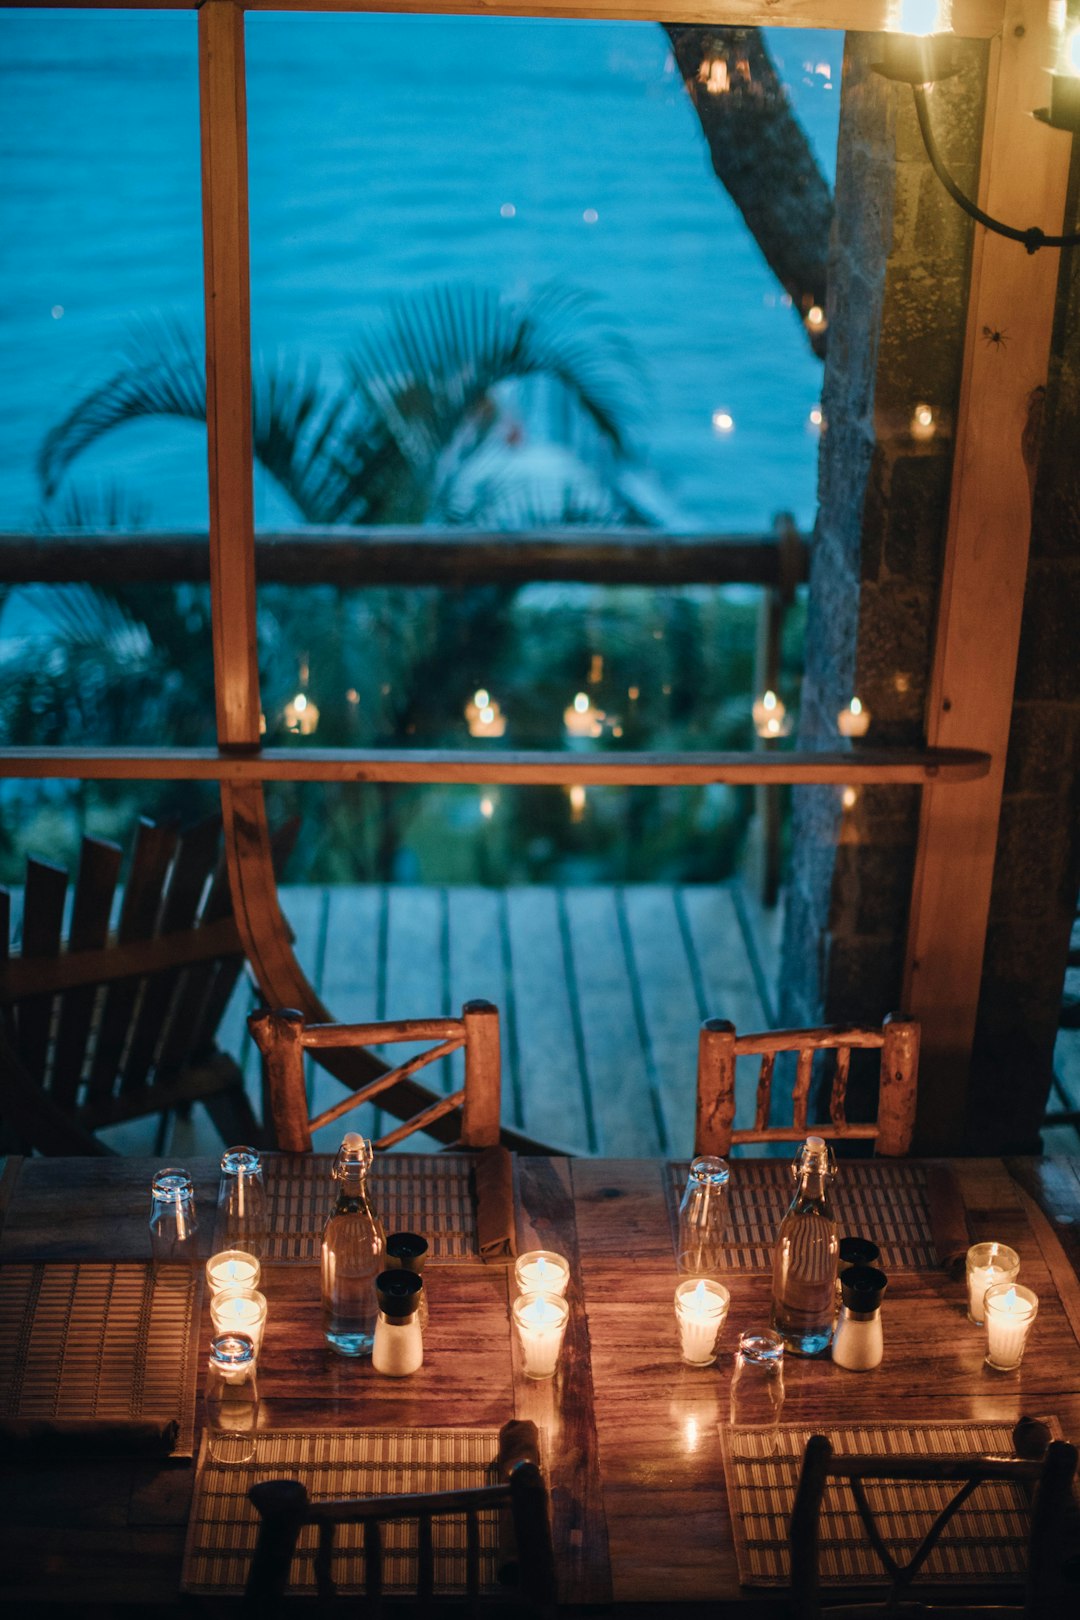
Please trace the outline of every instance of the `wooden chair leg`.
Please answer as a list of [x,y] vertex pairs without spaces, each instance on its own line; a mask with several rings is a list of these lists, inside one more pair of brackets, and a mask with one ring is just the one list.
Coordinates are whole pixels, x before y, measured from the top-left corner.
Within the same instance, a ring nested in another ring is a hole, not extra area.
[[258,1620],[277,1614],[288,1583],[291,1565],[301,1528],[308,1520],[309,1506],[307,1489],[300,1481],[278,1479],[259,1482],[250,1489],[249,1496],[259,1515],[259,1524],[256,1545],[245,1589],[245,1613]]
[[832,1444],[825,1435],[812,1435],[807,1442],[794,1502],[789,1531],[790,1573],[792,1596],[792,1614],[795,1620],[817,1620],[821,1613],[818,1565],[818,1545],[820,1510],[827,1481],[828,1466],[832,1455]]
[[909,1152],[915,1124],[917,1077],[920,1037],[920,1025],[895,1014],[886,1018],[884,1025],[884,1043],[882,1048],[876,1153],[880,1156],[904,1156]]
[[466,1073],[461,1142],[463,1147],[479,1149],[495,1145],[499,1142],[501,1103],[501,1057],[499,1016],[497,1008],[489,1002],[479,1000],[466,1003],[462,1013],[466,1036]]
[[710,1019],[702,1024],[699,1040],[694,1154],[725,1157],[729,1151],[735,1112],[735,1027],[729,1021]]
[[272,1128],[274,1144],[280,1151],[306,1153],[312,1149],[303,1067],[304,1057],[301,1039],[305,1025],[303,1012],[287,1009],[276,1011],[264,1009],[248,1015],[248,1026],[263,1058],[264,1084],[264,1120],[266,1128]]

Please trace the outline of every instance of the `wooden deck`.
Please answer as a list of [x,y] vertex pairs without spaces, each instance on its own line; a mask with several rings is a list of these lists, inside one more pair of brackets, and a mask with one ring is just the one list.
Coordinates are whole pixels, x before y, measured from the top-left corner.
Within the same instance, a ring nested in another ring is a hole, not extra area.
[[[705,1016],[726,1016],[743,1028],[771,1028],[778,913],[761,913],[745,888],[734,886],[519,887],[499,890],[474,887],[288,886],[282,892],[299,959],[337,1019],[409,1017],[455,1012],[466,998],[487,997],[499,1007],[503,1024],[503,1118],[533,1136],[576,1153],[626,1157],[688,1153],[691,1145],[698,1026]],[[221,1026],[220,1044],[242,1062],[254,1097],[258,1089],[258,1062],[244,1023],[252,992],[242,984]],[[200,1107],[189,1120],[176,1121],[169,1152],[213,1152],[219,1143]],[[153,1122],[140,1122],[107,1135],[124,1152],[148,1151]],[[311,1081],[318,1106],[342,1096],[340,1085],[316,1069]],[[452,1088],[452,1061],[424,1072],[427,1083]],[[357,1112],[357,1129],[379,1129],[373,1108]],[[342,1126],[328,1127],[320,1147],[337,1146]]]

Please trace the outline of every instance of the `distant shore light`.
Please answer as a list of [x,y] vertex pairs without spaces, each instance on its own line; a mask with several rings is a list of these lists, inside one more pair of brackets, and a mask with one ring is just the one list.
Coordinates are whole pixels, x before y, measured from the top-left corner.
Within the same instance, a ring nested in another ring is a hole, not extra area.
[[57,304],[51,307],[51,316],[55,321],[63,318],[65,312],[64,306]]
[[735,424],[733,416],[728,411],[718,409],[713,412],[711,420],[714,430],[719,434],[730,434],[734,429]]
[[514,204],[505,201],[500,207],[500,214],[502,218],[508,219],[516,217],[516,208]]
[[594,224],[598,222],[599,216],[598,211],[591,207],[584,210],[582,216],[584,222],[588,224]]

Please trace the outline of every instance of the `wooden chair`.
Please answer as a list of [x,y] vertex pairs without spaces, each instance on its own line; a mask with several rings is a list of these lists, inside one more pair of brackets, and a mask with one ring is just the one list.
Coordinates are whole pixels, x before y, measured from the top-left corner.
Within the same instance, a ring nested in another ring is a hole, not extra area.
[[[31,858],[27,864],[19,955],[10,954],[11,894],[0,889],[0,1110],[9,1149],[57,1154],[106,1153],[97,1130],[134,1119],[202,1102],[225,1140],[259,1142],[262,1132],[246,1097],[239,1065],[215,1046],[215,1033],[244,964],[221,847],[221,821],[216,816],[180,832],[175,825],[140,821],[114,932],[109,927],[123,856],[116,844],[88,837],[83,840],[66,941],[61,937],[69,878],[64,869]],[[291,848],[295,823],[276,840],[279,859]]]
[[314,1571],[320,1603],[331,1604],[337,1592],[332,1574],[334,1532],[337,1525],[364,1524],[365,1614],[378,1614],[383,1598],[383,1545],[381,1527],[390,1521],[417,1520],[417,1581],[414,1611],[425,1615],[444,1607],[446,1600],[436,1597],[433,1520],[452,1515],[466,1518],[466,1601],[470,1614],[479,1608],[481,1567],[478,1513],[497,1509],[500,1515],[498,1574],[501,1585],[524,1609],[543,1616],[552,1613],[556,1597],[556,1577],[548,1509],[548,1492],[539,1464],[537,1431],[533,1422],[516,1420],[505,1424],[500,1434],[497,1483],[474,1488],[426,1493],[312,1501],[303,1483],[286,1479],[262,1481],[251,1487],[249,1496],[260,1517],[259,1533],[246,1587],[246,1611],[260,1618],[277,1611],[285,1591],[300,1532],[306,1524],[319,1527]]
[[[1077,1447],[1061,1441],[1052,1441],[1041,1458],[1011,1457],[905,1457],[835,1456],[827,1436],[815,1435],[808,1439],[790,1523],[791,1610],[794,1620],[872,1620],[876,1617],[917,1614],[1023,1616],[1028,1620],[1057,1620],[1074,1609],[1061,1585],[1061,1555],[1068,1544],[1072,1481],[1077,1467]],[[1021,1607],[926,1604],[906,1601],[913,1583],[955,1512],[981,1484],[992,1480],[1021,1484],[1032,1497],[1025,1600]],[[868,1540],[890,1581],[888,1597],[878,1602],[821,1607],[818,1534],[821,1502],[829,1479],[847,1480]],[[912,1558],[900,1565],[885,1544],[862,1485],[866,1481],[955,1483],[958,1489],[933,1519]]]
[[[312,1133],[389,1088],[409,1081],[421,1068],[465,1047],[465,1087],[431,1103],[429,1094],[418,1089],[418,1112],[374,1143],[377,1149],[387,1148],[460,1108],[462,1115],[460,1146],[477,1149],[493,1146],[500,1141],[501,1082],[499,1016],[493,1004],[479,1000],[466,1003],[460,1017],[363,1024],[309,1024],[302,1013],[290,1009],[258,1011],[249,1015],[248,1025],[263,1057],[265,1088],[264,1118],[272,1122],[275,1147],[287,1152],[311,1152]],[[386,1071],[313,1118],[309,1117],[304,1072],[304,1052],[431,1040],[437,1044],[396,1067]]]
[[[878,1155],[903,1156],[909,1149],[914,1126],[920,1028],[916,1022],[891,1014],[881,1028],[835,1027],[788,1030],[738,1036],[732,1023],[712,1018],[702,1025],[699,1043],[694,1155],[726,1156],[732,1144],[796,1141],[811,1131],[830,1140],[874,1140]],[[846,1121],[845,1104],[852,1049],[881,1049],[880,1082],[877,1122],[855,1125]],[[752,1055],[761,1057],[754,1127],[734,1130],[736,1058]],[[777,1053],[797,1053],[792,1125],[770,1126],[771,1089]],[[807,1123],[814,1056],[819,1050],[837,1053],[827,1124]]]

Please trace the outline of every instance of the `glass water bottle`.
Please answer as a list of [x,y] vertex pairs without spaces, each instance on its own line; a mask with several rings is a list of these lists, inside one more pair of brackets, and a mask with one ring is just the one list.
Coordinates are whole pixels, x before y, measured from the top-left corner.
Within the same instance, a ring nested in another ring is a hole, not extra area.
[[815,1355],[829,1346],[834,1324],[838,1236],[830,1200],[830,1187],[836,1164],[823,1138],[809,1136],[791,1167],[798,1183],[794,1199],[781,1225],[774,1249],[771,1325],[782,1337],[786,1349],[794,1354]]
[[356,1132],[346,1134],[334,1164],[335,1203],[323,1229],[321,1256],[323,1323],[328,1344],[341,1355],[356,1357],[372,1353],[377,1311],[375,1280],[384,1268],[385,1241],[383,1228],[370,1203],[367,1188],[367,1175],[373,1159],[372,1144]]

